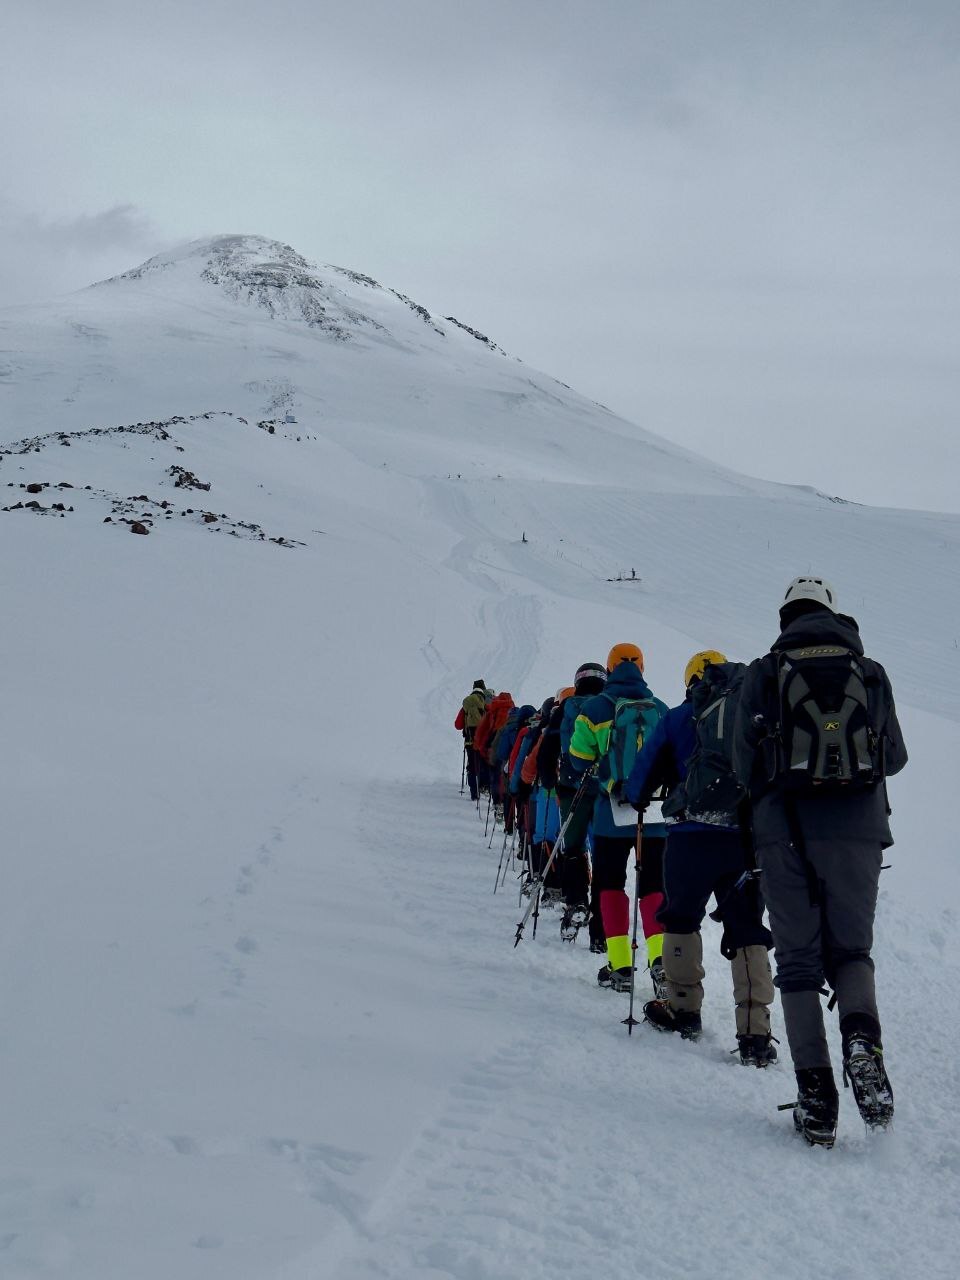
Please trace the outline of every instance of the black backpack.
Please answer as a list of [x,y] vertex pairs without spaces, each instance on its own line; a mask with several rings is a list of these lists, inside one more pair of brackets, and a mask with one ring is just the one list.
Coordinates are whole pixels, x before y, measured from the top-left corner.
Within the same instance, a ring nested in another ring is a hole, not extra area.
[[696,745],[687,763],[686,777],[663,804],[664,816],[722,826],[736,826],[745,791],[733,770],[733,739],[737,708],[746,667],[743,663],[708,664],[701,680],[695,685],[691,694],[691,707],[695,722]]
[[789,790],[868,788],[882,781],[884,774],[880,731],[872,722],[867,677],[860,656],[843,645],[822,644],[797,648],[778,653],[778,685],[780,706],[778,778]]

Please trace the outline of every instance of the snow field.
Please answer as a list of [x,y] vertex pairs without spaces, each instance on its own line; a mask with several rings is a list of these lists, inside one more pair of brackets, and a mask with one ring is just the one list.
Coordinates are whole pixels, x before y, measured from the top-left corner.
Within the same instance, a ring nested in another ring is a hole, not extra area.
[[[958,874],[950,799],[960,740],[957,517],[874,511],[724,473],[648,436],[444,323],[445,338],[395,296],[337,275],[344,340],[224,294],[175,263],[150,281],[123,281],[1,320],[0,440],[217,411],[170,428],[171,440],[114,433],[0,458],[2,506],[23,497],[19,483],[69,481],[70,515],[0,512],[0,589],[7,611],[0,679],[4,894],[0,895],[0,1060],[7,1106],[0,1180],[0,1274],[13,1280],[316,1280],[552,1277],[585,1270],[713,1280],[957,1274],[960,1149],[952,1127],[960,975],[956,955]],[[705,1041],[692,1046],[621,1025],[626,998],[596,989],[597,956],[559,941],[557,917],[544,913],[537,938],[513,950],[517,899],[492,890],[497,861],[459,788],[455,711],[476,676],[536,704],[621,639],[642,644],[653,691],[675,701],[689,653],[708,645],[748,659],[774,639],[778,596],[791,576],[812,568],[830,576],[893,680],[912,762],[891,785],[894,833],[877,921],[878,982],[897,1111],[896,1131],[868,1143],[848,1095],[834,1152],[807,1151],[775,1106],[794,1096],[789,1067],[748,1072],[735,1063],[731,983],[709,927]],[[157,515],[146,539],[105,520],[112,498],[139,495],[229,516],[215,525]],[[213,485],[209,493],[175,489],[167,468],[178,464]],[[302,544],[291,550],[227,531],[232,520]],[[270,435],[255,424],[291,407],[299,421]],[[606,581],[635,566],[640,583]]]

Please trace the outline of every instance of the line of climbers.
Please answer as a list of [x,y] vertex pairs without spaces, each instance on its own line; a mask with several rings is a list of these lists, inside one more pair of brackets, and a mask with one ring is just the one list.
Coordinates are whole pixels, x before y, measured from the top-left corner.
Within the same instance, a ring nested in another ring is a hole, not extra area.
[[[537,708],[475,682],[454,722],[464,735],[464,785],[480,811],[483,794],[506,839],[518,841],[526,894],[562,907],[560,938],[573,943],[586,927],[591,951],[607,957],[598,974],[599,986],[633,995],[636,968],[626,884],[629,859],[635,855],[634,930],[641,925],[653,996],[643,1006],[645,1023],[694,1041],[702,1034],[703,968],[702,924],[712,895],[722,932],[719,950],[731,964],[737,1045],[742,1064],[764,1068],[778,1059],[769,1014],[777,986],[799,1093],[791,1108],[797,1130],[811,1145],[834,1145],[839,1102],[819,1000],[828,981],[839,1009],[844,1077],[869,1128],[884,1128],[893,1116],[893,1095],[884,1062],[871,951],[882,851],[892,843],[885,779],[904,767],[907,757],[888,678],[880,664],[864,656],[857,623],[838,611],[835,591],[824,579],[805,577],[791,581],[780,609],[780,634],[768,653],[747,666],[710,649],[693,654],[684,671],[685,698],[672,709],[654,695],[644,679],[644,654],[635,644],[615,644],[604,665],[588,661],[577,669],[573,682]],[[772,946],[778,964],[775,984],[767,954]]]

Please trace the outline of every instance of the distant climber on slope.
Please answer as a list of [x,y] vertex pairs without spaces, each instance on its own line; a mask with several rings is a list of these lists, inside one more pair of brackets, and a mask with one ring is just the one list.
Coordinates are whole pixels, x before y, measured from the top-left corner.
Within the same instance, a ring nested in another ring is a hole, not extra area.
[[515,706],[510,692],[500,691],[488,705],[475,732],[474,739],[474,749],[484,761],[490,793],[498,818],[502,819],[503,815],[501,786],[502,778],[494,763],[497,743],[497,736],[504,727],[511,711]]
[[455,728],[462,733],[464,744],[465,770],[471,798],[475,803],[478,798],[478,783],[475,753],[473,747],[474,735],[486,709],[486,686],[483,679],[478,679],[473,682],[472,691],[465,697],[455,720]]

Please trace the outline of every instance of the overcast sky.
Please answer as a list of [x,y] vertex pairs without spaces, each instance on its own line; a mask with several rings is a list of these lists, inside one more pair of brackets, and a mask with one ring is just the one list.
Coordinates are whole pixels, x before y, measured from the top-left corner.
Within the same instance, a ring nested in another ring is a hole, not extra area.
[[126,268],[170,244],[208,234],[249,231],[285,241],[310,258],[363,270],[435,310],[478,326],[508,350],[645,426],[742,470],[872,502],[960,511],[960,4],[955,0],[483,0],[152,0],[6,0],[0,46],[0,305],[46,297]]

